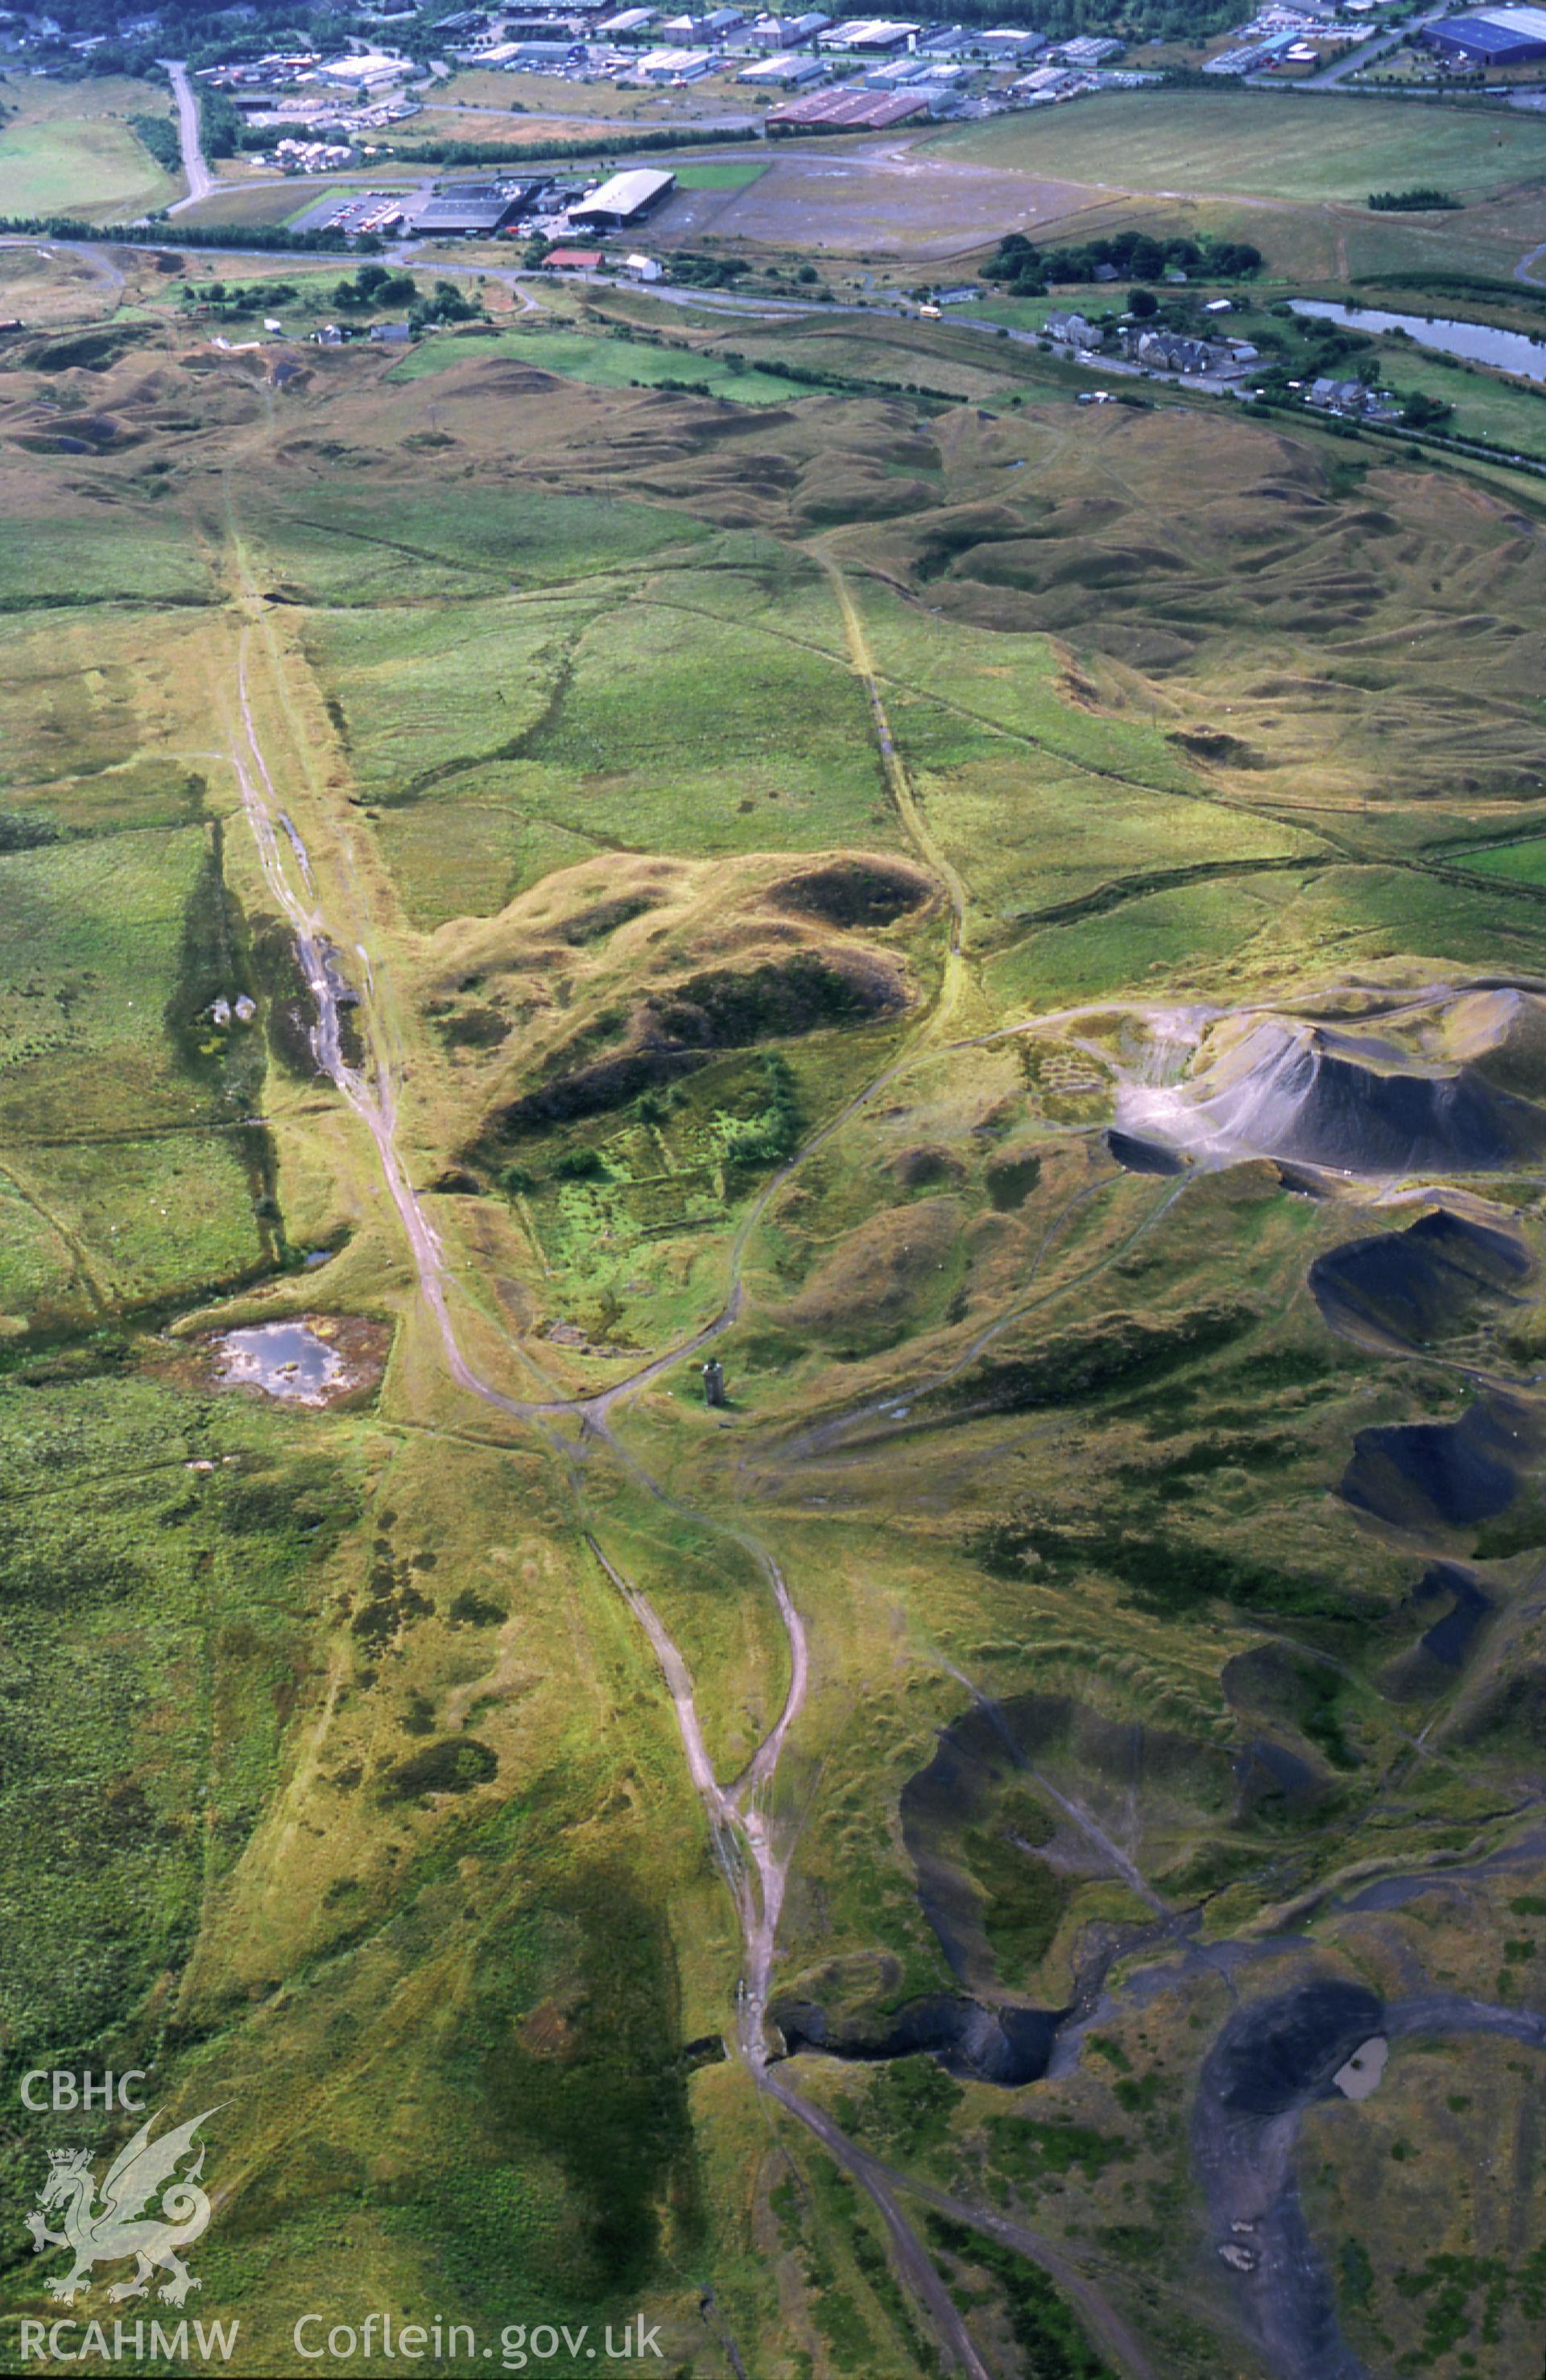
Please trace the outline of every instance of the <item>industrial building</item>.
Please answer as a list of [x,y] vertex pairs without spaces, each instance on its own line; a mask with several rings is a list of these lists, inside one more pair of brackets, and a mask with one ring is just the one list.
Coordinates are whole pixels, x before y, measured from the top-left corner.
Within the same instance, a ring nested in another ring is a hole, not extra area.
[[675,189],[676,178],[673,173],[639,168],[615,176],[582,202],[568,209],[571,225],[592,230],[623,230],[642,222]]
[[886,55],[915,45],[920,30],[919,24],[880,19],[851,19],[837,26],[826,38],[826,47],[872,55]]
[[750,65],[738,72],[737,80],[753,84],[793,88],[823,79],[828,69],[821,60],[808,54],[786,53]]
[[1501,67],[1528,63],[1546,58],[1546,8],[1539,6],[1500,7],[1480,9],[1426,26],[1416,37],[1440,55],[1468,66]]
[[819,12],[808,12],[785,18],[771,16],[761,18],[749,29],[747,38],[754,46],[778,52],[811,40],[830,27],[831,19]]
[[714,64],[714,53],[707,48],[672,48],[653,51],[643,56],[636,68],[631,67],[627,70],[645,82],[655,84],[681,83],[700,79],[711,72]]
[[493,236],[527,211],[548,184],[542,178],[518,181],[463,181],[444,184],[431,195],[412,225],[416,236],[455,235]]
[[976,36],[977,45],[989,56],[1011,63],[1034,56],[1048,46],[1046,37],[1028,27],[992,28]]
[[1095,67],[1122,54],[1125,45],[1120,40],[1111,37],[1083,36],[1060,43],[1056,55],[1069,65],[1079,67]]
[[541,73],[548,72],[581,62],[585,55],[585,44],[572,37],[557,40],[526,40],[513,44],[511,63],[516,68]]
[[324,64],[317,69],[319,79],[324,82],[361,90],[373,90],[401,79],[412,71],[411,63],[406,59],[382,53],[363,53],[342,55]]
[[889,93],[848,90],[820,92],[788,102],[770,110],[767,119],[769,132],[872,130],[886,130],[902,122],[931,112],[931,102],[919,91],[903,91]]

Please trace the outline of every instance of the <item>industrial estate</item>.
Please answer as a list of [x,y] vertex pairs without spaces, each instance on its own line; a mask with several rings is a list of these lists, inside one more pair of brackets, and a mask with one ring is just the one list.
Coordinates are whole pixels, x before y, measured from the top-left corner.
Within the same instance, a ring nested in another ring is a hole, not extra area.
[[528,9],[60,0],[0,12],[0,2369],[270,2375],[628,2372],[724,2380],[1541,2380],[1546,2300],[1546,11],[1406,0],[956,0],[956,22],[562,0]]

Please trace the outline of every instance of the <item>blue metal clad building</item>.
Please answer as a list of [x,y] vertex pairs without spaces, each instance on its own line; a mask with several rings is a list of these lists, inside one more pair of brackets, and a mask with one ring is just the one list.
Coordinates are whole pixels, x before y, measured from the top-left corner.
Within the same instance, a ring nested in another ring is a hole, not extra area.
[[1446,19],[1427,28],[1422,39],[1440,55],[1488,66],[1514,65],[1546,58],[1546,7],[1529,7],[1488,9]]

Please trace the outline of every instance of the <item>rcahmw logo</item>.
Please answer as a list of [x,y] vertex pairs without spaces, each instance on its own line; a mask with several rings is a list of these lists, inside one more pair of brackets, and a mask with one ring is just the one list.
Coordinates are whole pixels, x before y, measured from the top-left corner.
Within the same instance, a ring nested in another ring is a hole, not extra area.
[[[177,2309],[201,2284],[183,2259],[209,2226],[213,2207],[201,2184],[206,2151],[194,2138],[216,2110],[212,2107],[156,2137],[161,2110],[152,2111],[99,2179],[89,2147],[52,2148],[39,2203],[26,2219],[35,2254],[68,2251],[68,2267],[46,2279],[47,2292],[67,2307],[93,2287],[95,2266],[132,2261],[134,2269],[105,2291],[111,2305],[148,2296],[153,2277],[164,2277],[156,2295]],[[125,2324],[22,2321],[21,2353],[67,2361],[188,2357],[189,2325],[151,2324],[148,2346],[142,2323]],[[132,2088],[144,2079],[139,2073],[98,2078],[39,2070],[24,2077],[20,2095],[29,2107],[141,2107]],[[238,2325],[194,2325],[197,2353],[227,2358],[235,2347]]]

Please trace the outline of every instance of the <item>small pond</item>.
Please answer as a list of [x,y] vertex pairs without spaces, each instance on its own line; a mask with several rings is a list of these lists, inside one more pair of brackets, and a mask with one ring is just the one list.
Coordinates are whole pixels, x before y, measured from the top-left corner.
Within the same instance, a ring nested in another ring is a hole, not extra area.
[[323,1404],[345,1383],[346,1366],[343,1353],[305,1321],[289,1321],[234,1330],[224,1334],[216,1343],[217,1372],[228,1385],[257,1387],[271,1395],[310,1404]]
[[1546,383],[1546,344],[1527,334],[1471,322],[1385,311],[1372,308],[1352,308],[1337,301],[1291,300],[1291,310],[1298,316],[1331,321],[1371,335],[1404,331],[1416,345],[1467,360],[1482,363],[1531,381]]

